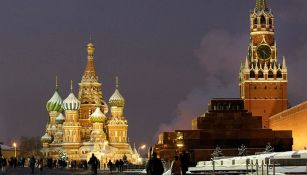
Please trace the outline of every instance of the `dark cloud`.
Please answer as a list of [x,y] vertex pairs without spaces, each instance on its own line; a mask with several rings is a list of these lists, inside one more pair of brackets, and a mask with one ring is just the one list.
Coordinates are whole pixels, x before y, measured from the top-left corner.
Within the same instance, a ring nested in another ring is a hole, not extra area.
[[238,97],[238,90],[237,85],[239,72],[240,62],[245,60],[244,59],[246,51],[246,46],[248,42],[248,35],[232,34],[225,30],[212,30],[205,35],[201,41],[199,48],[195,50],[196,59],[202,67],[205,74],[203,78],[204,84],[198,88],[192,89],[192,91],[187,94],[186,98],[179,102],[175,111],[175,118],[168,124],[161,124],[158,131],[155,136],[156,137],[161,131],[170,131],[176,129],[191,129],[191,120],[197,116],[205,112],[207,108],[207,105],[210,99],[215,97],[217,98]]

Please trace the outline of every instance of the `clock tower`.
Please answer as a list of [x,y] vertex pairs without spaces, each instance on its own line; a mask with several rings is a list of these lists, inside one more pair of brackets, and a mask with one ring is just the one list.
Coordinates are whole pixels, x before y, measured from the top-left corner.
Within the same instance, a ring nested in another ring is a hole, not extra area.
[[262,121],[263,127],[268,128],[269,126],[269,117],[288,108],[287,85],[287,69],[285,57],[282,60],[282,64],[278,63],[277,46],[275,38],[275,30],[274,17],[272,11],[267,6],[266,0],[256,0],[256,6],[250,13],[250,41],[248,49],[248,54],[243,64],[241,62],[240,75],[240,95],[244,102],[245,108],[255,116],[262,116]]

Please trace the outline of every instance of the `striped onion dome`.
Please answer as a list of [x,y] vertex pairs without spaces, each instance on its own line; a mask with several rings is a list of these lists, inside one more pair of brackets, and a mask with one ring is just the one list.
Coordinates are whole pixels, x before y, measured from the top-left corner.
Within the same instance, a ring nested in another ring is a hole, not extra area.
[[125,99],[123,97],[120,93],[118,89],[116,88],[115,92],[113,94],[110,98],[109,100],[109,104],[112,106],[115,106],[124,107],[125,103]]
[[72,92],[71,92],[67,98],[63,101],[63,109],[66,110],[79,110],[80,108],[80,102],[75,96]]
[[46,108],[48,112],[55,111],[60,112],[62,109],[62,100],[58,92],[58,90],[56,90],[50,100],[47,102],[46,107]]
[[65,118],[61,112],[56,118],[56,123],[59,124],[63,124],[63,123],[65,120]]
[[120,95],[119,88],[119,81],[117,75],[116,77],[116,87],[115,91],[111,97],[110,96],[109,102],[110,106],[113,106],[124,107],[125,103],[125,100],[121,94]]
[[51,143],[52,139],[52,137],[46,132],[44,136],[41,137],[41,142],[44,143]]
[[106,120],[106,116],[102,113],[99,107],[97,107],[94,113],[91,114],[90,119],[92,123],[97,123],[95,122],[102,123]]

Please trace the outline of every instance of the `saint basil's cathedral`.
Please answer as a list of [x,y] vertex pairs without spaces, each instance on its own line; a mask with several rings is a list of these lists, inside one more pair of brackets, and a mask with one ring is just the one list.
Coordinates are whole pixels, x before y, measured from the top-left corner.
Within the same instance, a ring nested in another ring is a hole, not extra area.
[[[49,114],[49,120],[46,126],[46,133],[40,138],[43,145],[42,151],[45,157],[50,157],[58,160],[60,152],[65,154],[70,161],[73,160],[79,161],[84,160],[88,160],[93,152],[99,160],[101,164],[107,163],[107,161],[112,160],[126,159],[131,163],[136,164],[140,163],[140,156],[135,147],[132,148],[128,140],[128,122],[124,115],[125,101],[119,90],[119,83],[116,76],[116,86],[115,91],[109,100],[108,105],[104,100],[102,90],[102,85],[99,81],[95,71],[94,56],[95,46],[90,42],[87,46],[87,64],[79,86],[78,99],[73,92],[73,85],[71,81],[71,91],[67,98],[63,100],[59,94],[58,83],[56,83],[56,88],[54,93],[50,100],[46,103],[46,108]],[[110,117],[107,116],[110,108]]]

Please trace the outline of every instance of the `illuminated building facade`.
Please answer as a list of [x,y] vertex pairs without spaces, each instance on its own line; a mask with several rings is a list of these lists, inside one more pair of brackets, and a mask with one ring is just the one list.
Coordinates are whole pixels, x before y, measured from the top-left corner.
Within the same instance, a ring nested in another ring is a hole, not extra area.
[[63,102],[59,94],[58,83],[56,83],[56,89],[53,95],[46,105],[46,108],[49,114],[49,120],[46,126],[46,131],[41,140],[43,147],[42,151],[46,157],[48,156],[57,159],[59,155],[59,151],[64,151],[67,155],[68,159],[77,161],[88,160],[93,152],[100,161],[101,164],[107,163],[108,160],[117,160],[125,158],[130,162],[135,164],[140,163],[140,157],[136,149],[131,147],[128,141],[128,122],[124,115],[125,101],[119,90],[118,78],[116,78],[116,87],[115,91],[109,100],[110,114],[108,105],[103,99],[102,86],[98,79],[95,68],[94,59],[94,54],[95,48],[91,41],[87,46],[87,64],[79,86],[78,99],[73,92],[73,85],[71,81],[71,92]]
[[269,126],[269,117],[287,109],[288,107],[287,84],[288,81],[286,61],[284,56],[282,64],[278,64],[277,45],[275,38],[275,28],[274,17],[271,10],[267,8],[266,0],[256,0],[256,7],[250,12],[250,38],[249,51],[245,61],[241,66],[240,71],[240,95],[243,100],[244,98],[245,107],[248,111],[253,113],[256,116],[262,116],[262,123],[263,127],[268,128]]
[[281,65],[277,63],[277,46],[274,34],[275,28],[274,17],[271,11],[267,9],[266,2],[265,0],[258,0],[255,10],[251,12],[250,21],[251,39],[248,57],[244,64],[241,65],[240,74],[240,88],[241,96],[245,102],[245,108],[247,109],[255,115],[263,116],[263,123],[264,127],[268,127],[274,130],[292,130],[293,136],[293,150],[302,150],[307,148],[307,130],[305,126],[307,112],[307,104],[304,102],[288,109],[287,85],[288,79],[288,72],[285,58],[284,57]]

